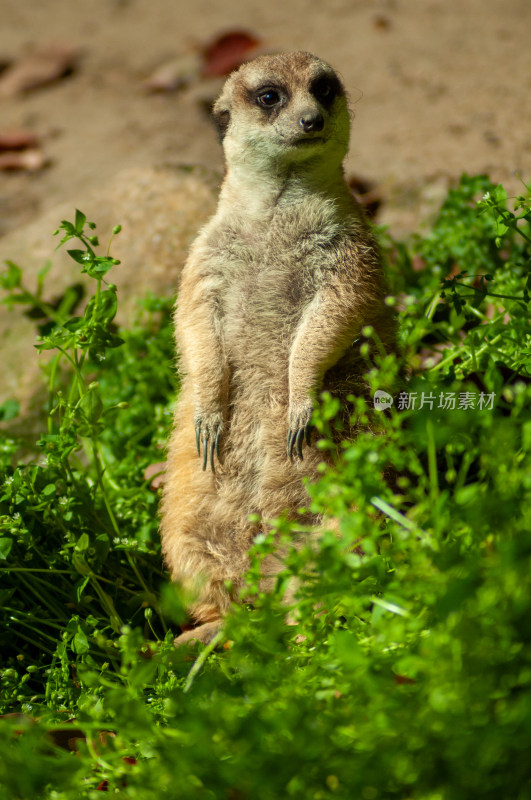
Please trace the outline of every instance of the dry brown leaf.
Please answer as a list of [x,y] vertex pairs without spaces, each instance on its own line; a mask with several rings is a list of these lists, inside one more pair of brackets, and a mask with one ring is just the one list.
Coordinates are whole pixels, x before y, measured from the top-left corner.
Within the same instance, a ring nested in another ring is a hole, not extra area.
[[217,37],[209,44],[205,48],[203,52],[203,65],[202,72],[206,77],[226,75],[250,58],[251,53],[261,44],[261,40],[249,32],[240,30],[228,32]]
[[409,677],[396,674],[394,674],[394,680],[397,685],[417,684],[417,681]]
[[173,59],[161,65],[143,82],[143,86],[148,90],[152,92],[169,92],[176,91],[188,85],[199,78],[201,66],[200,59],[197,54],[188,54]]
[[13,97],[21,93],[33,90],[57,80],[62,77],[73,69],[79,56],[79,49],[71,46],[58,43],[51,43],[36,48],[14,61],[0,76],[0,97]]
[[12,129],[10,130],[0,130],[0,151],[17,151],[35,147],[38,143],[37,137],[33,132],[22,129]]
[[156,490],[161,487],[164,481],[166,466],[167,466],[166,462],[157,462],[159,463],[152,464],[147,467],[144,472],[144,478],[146,481],[150,481],[150,487],[152,490]]
[[7,151],[0,154],[0,170],[7,171],[27,171],[32,172],[40,170],[50,162],[39,149],[28,149],[20,151]]

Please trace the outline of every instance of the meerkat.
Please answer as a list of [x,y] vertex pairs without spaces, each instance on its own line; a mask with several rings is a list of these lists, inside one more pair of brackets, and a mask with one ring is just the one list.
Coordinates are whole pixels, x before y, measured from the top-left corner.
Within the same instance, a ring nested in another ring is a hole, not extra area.
[[[371,325],[386,350],[395,350],[395,328],[392,314],[385,302],[386,288],[378,246],[346,182],[342,166],[349,144],[350,115],[344,85],[330,65],[305,51],[258,57],[231,73],[212,111],[223,146],[227,166],[216,212],[194,242],[181,277],[176,313],[176,335],[182,381],[169,448],[162,503],[161,526],[163,554],[173,580],[195,590],[197,599],[189,612],[196,627],[177,638],[177,644],[194,638],[207,643],[220,629],[233,600],[237,598],[248,563],[248,550],[264,524],[249,522],[250,514],[267,521],[287,511],[293,518],[308,500],[302,477],[317,478],[319,465],[327,456],[312,443],[311,417],[323,389],[339,398],[341,423],[334,434],[338,440],[355,436],[347,396],[368,391],[362,377],[368,366],[359,353],[362,326]],[[304,522],[319,522],[307,513]]]

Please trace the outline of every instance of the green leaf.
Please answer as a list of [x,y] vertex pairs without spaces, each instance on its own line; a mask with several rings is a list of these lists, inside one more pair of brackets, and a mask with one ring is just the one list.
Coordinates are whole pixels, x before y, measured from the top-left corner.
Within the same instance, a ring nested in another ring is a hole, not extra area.
[[79,580],[75,585],[75,593],[77,601],[81,602],[82,595],[86,587],[90,580],[90,574]]
[[13,539],[5,537],[0,537],[0,560],[6,560],[8,557],[11,551],[13,543]]
[[93,258],[89,251],[78,249],[74,249],[70,250],[67,250],[68,255],[75,261],[80,264],[85,268],[87,265]]
[[47,260],[44,266],[37,274],[37,296],[39,299],[42,295],[43,284],[45,278],[52,266],[52,260]]
[[100,293],[101,294],[96,302],[96,298],[92,298],[87,305],[84,315],[85,319],[92,322],[97,321],[107,324],[113,320],[117,311],[117,302],[116,289],[108,289]]
[[66,220],[62,220],[59,229],[64,230],[66,234],[66,238],[73,238],[76,234],[75,226],[70,222]]
[[22,276],[22,270],[15,264],[11,261],[7,260],[6,262],[8,269],[0,275],[0,285],[2,289],[9,290],[20,287]]
[[409,612],[404,608],[396,602],[392,602],[383,598],[373,596],[371,599],[371,602],[383,609],[392,613],[400,616],[409,617]]
[[82,553],[88,550],[90,546],[90,539],[87,533],[83,533],[79,538],[76,543],[75,548],[76,551]]
[[86,215],[77,209],[76,208],[75,217],[75,229],[77,234],[82,234],[84,226],[86,222]]
[[87,637],[84,631],[79,627],[72,640],[72,648],[76,653],[81,654],[85,654],[89,649],[89,642]]
[[496,204],[501,207],[505,208],[507,203],[507,192],[502,184],[498,184],[495,188],[493,192],[493,196]]
[[19,413],[20,409],[20,404],[15,398],[11,398],[3,402],[0,406],[0,420],[9,421],[17,417]]
[[87,421],[92,424],[98,421],[103,411],[103,404],[99,393],[95,388],[85,394],[80,404],[80,406],[84,413]]
[[94,278],[100,278],[106,274],[113,266],[120,263],[119,261],[110,257],[96,256],[88,260],[79,263],[84,263],[83,272]]
[[94,545],[98,559],[102,562],[106,560],[110,550],[110,542],[109,538],[107,534],[103,533],[98,535],[94,541]]

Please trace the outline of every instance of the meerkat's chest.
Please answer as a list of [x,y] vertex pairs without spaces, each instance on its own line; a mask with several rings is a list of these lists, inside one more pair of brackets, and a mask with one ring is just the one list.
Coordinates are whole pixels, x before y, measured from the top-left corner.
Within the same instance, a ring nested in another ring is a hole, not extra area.
[[334,265],[334,250],[337,243],[337,226],[333,224],[326,225],[320,220],[301,220],[298,214],[275,217],[269,224],[260,226],[244,225],[229,230],[218,240],[215,259],[219,276],[228,300],[236,294],[247,302],[260,307],[266,303],[270,309],[278,303],[283,315],[289,310],[290,305],[298,306],[311,298],[326,279],[326,275]]

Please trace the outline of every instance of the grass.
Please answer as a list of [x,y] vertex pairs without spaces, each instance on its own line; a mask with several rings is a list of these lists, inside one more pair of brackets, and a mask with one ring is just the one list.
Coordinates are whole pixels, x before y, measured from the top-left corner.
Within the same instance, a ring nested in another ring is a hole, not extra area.
[[[39,351],[50,351],[43,375],[48,387],[48,408],[33,459],[19,462],[20,443],[9,436],[9,423],[19,413],[16,398],[0,407],[4,421],[0,453],[0,584],[1,718],[0,798],[62,800],[100,797],[101,790],[126,798],[214,798],[272,800],[281,797],[359,800],[527,800],[531,795],[531,621],[530,331],[529,326],[531,207],[529,191],[513,202],[484,176],[465,177],[448,196],[430,233],[399,244],[381,231],[409,380],[385,417],[358,398],[355,412],[386,432],[384,436],[361,435],[308,490],[311,508],[337,520],[342,535],[324,531],[318,548],[291,553],[274,591],[234,610],[219,648],[199,648],[196,659],[172,646],[187,601],[162,571],[157,526],[157,496],[144,476],[146,466],[161,461],[176,393],[169,300],[149,296],[140,303],[137,321],[128,330],[115,327],[117,289],[106,281],[114,263],[109,250],[101,255],[94,227],[81,212],[60,224],[61,244],[79,243],[69,254],[93,280],[94,292],[81,313],[79,291],[67,291],[59,304],[45,301],[46,270],[33,291],[25,287],[22,269],[9,262],[1,279],[7,305],[24,307],[37,321]],[[366,371],[374,391],[390,389],[398,372],[394,360],[383,356]],[[298,625],[285,625],[282,593],[293,575],[303,579],[293,612]],[[247,583],[256,589],[260,560],[273,546],[267,537],[256,542]],[[324,446],[336,403],[325,397],[315,419]],[[280,518],[275,535],[289,538],[292,523]],[[396,477],[391,486],[381,476],[390,470]],[[363,557],[352,546],[363,540]]]

